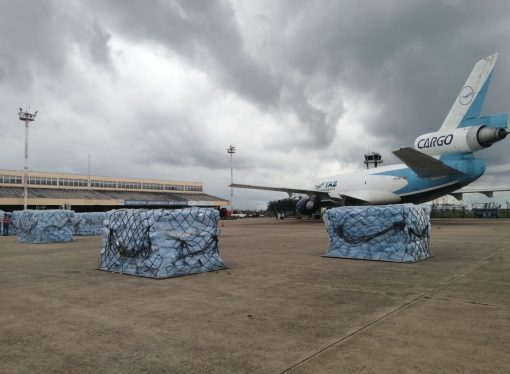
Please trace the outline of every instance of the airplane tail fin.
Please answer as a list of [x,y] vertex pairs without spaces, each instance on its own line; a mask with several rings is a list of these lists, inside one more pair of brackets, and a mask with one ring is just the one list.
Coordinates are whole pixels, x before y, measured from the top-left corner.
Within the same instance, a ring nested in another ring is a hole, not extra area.
[[481,112],[485,98],[491,79],[493,70],[497,59],[498,54],[496,53],[477,62],[474,67],[469,77],[461,90],[459,95],[455,101],[443,123],[441,126],[440,131],[450,130],[456,128],[466,127],[471,125],[469,120],[475,118],[480,117]]

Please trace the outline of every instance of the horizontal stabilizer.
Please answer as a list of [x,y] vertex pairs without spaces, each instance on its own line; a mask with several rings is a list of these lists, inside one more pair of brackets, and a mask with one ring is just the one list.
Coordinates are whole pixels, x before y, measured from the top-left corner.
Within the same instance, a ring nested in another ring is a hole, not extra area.
[[462,200],[463,196],[463,194],[470,193],[479,193],[484,195],[490,198],[492,198],[494,194],[494,192],[501,192],[510,191],[510,188],[495,188],[493,189],[487,188],[483,189],[462,189],[455,191],[449,194],[451,195],[458,200]]
[[435,178],[454,175],[462,175],[463,173],[445,164],[441,161],[409,147],[405,147],[394,151],[393,152],[399,159],[416,173],[420,178]]

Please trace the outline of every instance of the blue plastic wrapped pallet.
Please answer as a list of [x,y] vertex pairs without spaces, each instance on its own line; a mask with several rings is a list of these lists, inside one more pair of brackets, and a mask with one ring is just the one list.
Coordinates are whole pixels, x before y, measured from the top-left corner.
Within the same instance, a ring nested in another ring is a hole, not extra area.
[[105,218],[106,220],[106,212],[86,212],[84,213],[76,213],[73,222],[74,234],[78,236],[90,236],[101,235]]
[[70,242],[74,240],[72,223],[75,212],[67,210],[25,210],[23,211],[14,212],[12,222],[16,221],[18,240],[19,242],[32,243],[57,243]]
[[10,213],[9,213],[11,222],[9,226],[9,236],[17,236],[18,232],[18,227],[20,216],[22,212],[23,211],[15,211]]
[[400,262],[415,262],[430,257],[429,243],[431,226],[430,225],[430,207],[426,205],[402,204],[395,205],[371,206],[342,207],[327,210],[323,217],[330,238],[330,246],[325,256],[332,257]]
[[103,244],[99,269],[102,270],[160,279],[216,270],[224,268],[224,264],[219,254],[218,241],[219,227],[219,211],[209,208],[187,208],[171,210],[158,209],[154,210],[142,210],[124,209],[107,212],[107,218],[103,234]]

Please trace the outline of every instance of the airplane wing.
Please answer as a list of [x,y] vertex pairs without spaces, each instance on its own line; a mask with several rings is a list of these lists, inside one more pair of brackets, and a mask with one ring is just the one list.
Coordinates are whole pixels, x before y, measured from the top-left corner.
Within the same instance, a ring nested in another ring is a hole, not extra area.
[[230,187],[239,188],[263,190],[272,191],[286,192],[290,195],[295,194],[308,194],[312,193],[316,195],[316,194],[321,193],[320,192],[313,190],[294,188],[277,187],[263,186],[243,184],[239,184],[235,183],[230,185],[228,186]]
[[229,185],[229,187],[264,190],[271,191],[285,192],[289,194],[289,197],[294,194],[298,194],[307,195],[311,198],[316,196],[321,198],[321,200],[329,200],[334,201],[340,203],[343,201],[343,196],[338,193],[331,191],[320,191],[309,189],[286,187],[264,186],[242,184],[234,183],[234,184]]
[[462,200],[463,194],[468,193],[479,193],[484,195],[492,199],[494,191],[495,192],[499,192],[510,191],[510,188],[501,188],[493,189],[488,188],[484,189],[460,189],[449,194],[458,200]]
[[310,198],[318,197],[322,202],[331,203],[334,205],[352,205],[375,204],[386,202],[400,202],[400,197],[392,192],[374,189],[356,190],[340,192],[330,191],[322,191],[298,188],[276,187],[241,184],[235,184],[230,185],[229,187],[274,191],[285,192],[289,194],[289,198],[293,194],[299,194],[306,195]]
[[404,147],[392,152],[399,158],[399,159],[416,173],[419,177],[426,178],[434,178],[452,175],[462,175],[463,173],[445,164],[441,161],[409,147]]

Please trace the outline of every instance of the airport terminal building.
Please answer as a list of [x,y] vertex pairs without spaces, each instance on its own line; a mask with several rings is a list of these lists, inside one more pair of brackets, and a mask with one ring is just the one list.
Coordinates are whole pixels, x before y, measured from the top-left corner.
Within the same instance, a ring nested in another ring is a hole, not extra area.
[[[97,211],[103,211],[122,208],[179,208],[193,206],[218,208],[229,205],[229,201],[204,193],[202,182],[194,182],[150,179],[110,177],[74,174],[28,171],[27,176],[27,208],[32,209],[54,209],[67,208],[78,212]],[[0,210],[11,211],[23,209],[24,199],[24,171],[0,169]]]

